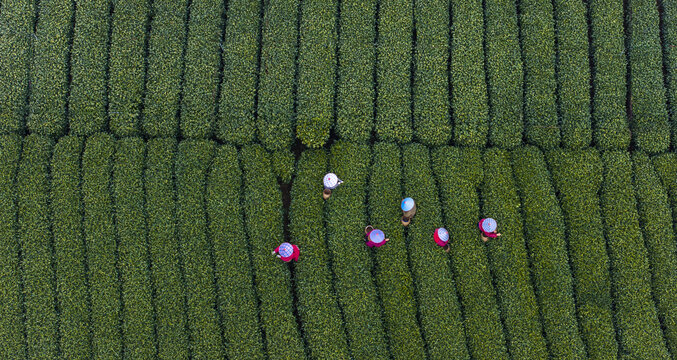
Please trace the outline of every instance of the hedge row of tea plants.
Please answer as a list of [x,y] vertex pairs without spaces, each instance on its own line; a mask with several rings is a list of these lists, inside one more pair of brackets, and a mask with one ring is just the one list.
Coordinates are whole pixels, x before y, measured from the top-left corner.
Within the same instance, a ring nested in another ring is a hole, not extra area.
[[645,153],[635,152],[633,156],[633,185],[637,199],[639,217],[645,243],[648,250],[648,256],[652,279],[652,292],[668,348],[673,355],[677,350],[677,272],[677,249],[673,227],[672,213],[667,192],[656,172],[649,157]]
[[585,347],[578,329],[573,291],[573,283],[566,243],[564,218],[555,193],[543,154],[536,147],[523,147],[513,150],[512,155],[513,169],[521,200],[526,242],[529,253],[532,274],[546,340],[550,354],[553,358],[582,359],[587,358]]
[[625,30],[628,37],[628,60],[630,64],[630,95],[630,100],[632,115],[631,127],[635,146],[640,150],[652,153],[659,153],[668,150],[670,146],[670,130],[663,75],[663,62],[659,22],[658,3],[653,1],[635,0],[627,0],[627,23],[630,28]]
[[414,22],[416,39],[413,93],[413,122],[415,137],[421,143],[431,146],[446,144],[451,139],[452,129],[450,115],[448,65],[450,57],[449,50],[450,23],[449,6],[449,0],[414,1]]
[[316,359],[325,358],[346,359],[350,357],[345,331],[336,295],[333,286],[326,241],[326,232],[324,220],[324,201],[321,194],[323,190],[322,179],[327,170],[328,158],[325,150],[307,150],[301,154],[291,192],[290,217],[290,232],[292,243],[296,244],[302,253],[299,261],[295,267],[295,274],[298,312],[302,322],[310,357]]
[[558,107],[561,126],[562,146],[568,148],[583,148],[590,145],[592,138],[592,129],[590,109],[590,69],[588,35],[587,10],[585,3],[578,1],[554,0],[555,33],[557,48],[556,62]]
[[174,139],[157,138],[149,140],[147,144],[145,175],[145,209],[147,216],[148,242],[151,266],[151,280],[154,288],[153,299],[155,307],[155,322],[158,352],[157,356],[161,359],[187,359],[189,355],[189,339],[187,331],[187,308],[183,278],[181,257],[176,229],[176,191],[174,175],[175,154],[177,145]]
[[183,72],[184,49],[186,37],[186,26],[188,6],[188,0],[178,0],[174,1],[154,1],[152,9],[153,16],[151,21],[148,45],[146,91],[144,100],[143,123],[143,129],[146,134],[153,137],[159,137],[166,136],[173,137],[177,135],[178,125],[178,114]]
[[673,148],[677,148],[677,2],[674,0],[662,0],[660,9],[662,17],[662,30],[663,55],[666,71],[665,75],[666,79],[667,104],[669,105],[668,112],[670,117],[672,130],[672,144]]
[[[228,6],[222,50],[223,74],[216,127],[216,134],[219,139],[238,145],[250,144],[255,138],[256,133],[255,110],[255,103],[259,46],[260,13],[262,1],[258,0],[238,0],[229,2]],[[262,135],[262,141],[267,141],[266,137]]]
[[664,153],[653,158],[653,163],[664,187],[665,187],[668,192],[672,208],[673,220],[677,226],[677,156],[673,153]]
[[391,353],[395,359],[421,359],[426,357],[423,341],[417,320],[417,311],[412,276],[408,266],[407,246],[405,242],[404,229],[399,220],[402,215],[399,205],[402,199],[402,189],[401,152],[399,146],[395,144],[382,142],[373,146],[371,175],[369,181],[369,224],[383,231],[390,240],[386,245],[375,251],[375,278],[383,307],[386,332],[389,339]]
[[334,122],[334,110],[335,80],[337,61],[337,43],[338,37],[337,28],[338,4],[337,0],[314,0],[301,2],[300,18],[298,65],[297,115],[296,134],[304,145],[314,148],[323,146],[329,138],[331,128]]
[[567,232],[569,256],[573,275],[577,314],[583,340],[587,347],[588,357],[598,359],[616,359],[618,354],[613,318],[609,268],[609,262],[603,230],[603,223],[598,194],[602,181],[602,164],[597,150],[567,150],[559,149],[548,153],[548,161],[553,177],[553,184],[559,196]]
[[511,168],[510,154],[504,150],[493,148],[484,152],[483,162],[485,171],[481,194],[482,200],[482,218],[491,217],[498,222],[498,231],[502,236],[488,241],[486,245],[490,261],[490,265],[498,295],[499,305],[506,333],[508,348],[513,359],[543,359],[548,356],[535,294],[529,273],[529,266],[520,211],[520,202]]
[[630,142],[630,133],[628,123],[626,119],[626,77],[627,69],[626,64],[623,7],[623,3],[615,0],[589,0],[588,5],[588,16],[590,27],[591,48],[593,89],[592,103],[593,135],[594,142],[599,150],[617,150],[627,148]]
[[[269,156],[260,144],[243,147],[239,154],[244,176],[244,199],[243,204],[250,251],[253,263],[255,283],[259,301],[259,312],[269,359],[300,359],[305,358],[303,341],[294,316],[289,265],[284,263],[270,253],[284,241],[281,193],[276,186],[270,186],[276,183],[271,167]],[[301,255],[298,261],[303,261],[303,249]]]
[[121,292],[117,264],[117,248],[115,235],[114,210],[112,195],[112,182],[113,158],[115,150],[115,142],[109,134],[95,134],[87,139],[82,159],[82,203],[84,210],[84,224],[89,291],[91,308],[90,321],[90,328],[92,339],[92,353],[94,357],[121,357],[123,348],[121,323]]
[[374,71],[376,56],[375,48],[376,36],[376,18],[377,0],[345,0],[340,3],[338,58],[338,74],[336,114],[336,130],[340,138],[347,140],[364,143],[370,140],[374,113]]
[[[484,17],[481,0],[451,0],[451,27],[452,36],[450,64],[451,102],[454,118],[454,144],[465,146],[471,146],[484,147],[487,139],[489,110],[486,79],[484,70],[485,60],[483,45],[484,33]],[[505,17],[505,13],[500,15]]]
[[179,247],[183,264],[188,323],[190,355],[197,358],[218,358],[223,356],[222,337],[216,305],[216,295],[212,251],[207,235],[207,222],[205,201],[205,195],[207,172],[214,154],[214,143],[207,140],[189,140],[179,143],[175,170],[177,196],[177,227]]
[[271,166],[274,173],[277,177],[281,183],[287,184],[290,182],[295,171],[295,156],[293,152],[289,149],[284,149],[279,151],[271,152],[270,155]]
[[485,0],[484,12],[485,26],[485,58],[488,96],[489,116],[489,142],[494,146],[505,148],[512,148],[521,144],[524,127],[522,107],[524,78],[522,58],[520,47],[518,20],[515,2],[506,2],[498,0]]
[[413,39],[413,2],[405,0],[391,0],[378,3],[377,39],[376,114],[374,128],[376,136],[381,140],[402,143],[408,143],[412,140],[411,82]]
[[68,102],[68,114],[71,134],[75,135],[88,136],[106,130],[106,104],[108,100],[106,84],[109,54],[109,37],[111,1],[107,0],[75,0],[75,20],[71,51],[70,74],[71,78]]
[[477,359],[504,359],[508,358],[505,336],[496,299],[496,292],[493,286],[486,252],[480,239],[477,224],[480,215],[478,191],[483,177],[482,156],[480,149],[443,147],[432,153],[433,168],[439,188],[444,216],[444,223],[451,236],[449,241],[452,270],[457,286],[458,295],[464,314],[464,323],[470,355]]
[[252,266],[244,229],[244,223],[241,205],[242,172],[238,164],[238,154],[235,146],[225,145],[217,149],[209,174],[206,193],[209,233],[213,249],[216,282],[217,286],[217,304],[221,319],[221,330],[223,330],[226,355],[233,359],[249,359],[256,360],[264,358],[264,346],[258,317],[257,299],[254,291]]
[[600,197],[605,221],[604,226],[611,263],[615,316],[621,351],[631,357],[640,358],[649,354],[656,359],[668,359],[669,355],[664,341],[651,291],[651,277],[647,252],[639,225],[639,218],[636,199],[632,186],[632,163],[627,152],[614,151],[604,153],[602,157],[604,166],[604,180]]
[[[417,211],[406,231],[410,264],[414,281],[422,333],[430,359],[447,359],[451,358],[465,359],[469,358],[462,315],[450,266],[449,256],[434,242],[433,235],[436,228],[443,226],[441,207],[435,182],[430,164],[430,156],[427,148],[420,144],[409,144],[402,148],[404,191],[405,196],[411,197],[416,201]],[[449,237],[453,239],[453,233]]]
[[33,53],[31,77],[30,105],[27,121],[27,127],[32,132],[48,136],[62,136],[66,129],[66,108],[68,87],[69,45],[72,35],[71,31],[73,24],[74,3],[70,1],[44,1],[40,4],[35,36],[37,40],[33,41]]

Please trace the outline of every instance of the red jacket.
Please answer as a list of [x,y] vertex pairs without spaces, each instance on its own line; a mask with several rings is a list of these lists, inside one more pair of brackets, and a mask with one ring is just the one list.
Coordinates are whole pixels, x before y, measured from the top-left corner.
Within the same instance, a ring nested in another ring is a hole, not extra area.
[[497,238],[498,236],[496,231],[489,233],[485,232],[482,227],[482,222],[483,224],[484,219],[483,219],[479,221],[479,228],[485,237],[493,238]]

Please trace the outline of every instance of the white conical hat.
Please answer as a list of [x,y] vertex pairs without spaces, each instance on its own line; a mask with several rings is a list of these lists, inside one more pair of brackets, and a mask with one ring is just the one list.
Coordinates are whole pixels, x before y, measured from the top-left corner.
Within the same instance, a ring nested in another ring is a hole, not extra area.
[[279,248],[279,253],[281,257],[286,258],[292,256],[294,249],[293,251],[293,246],[289,243],[285,242],[281,244]]
[[482,228],[484,232],[490,233],[495,231],[497,227],[497,222],[492,218],[485,218],[482,223]]
[[325,188],[332,189],[336,188],[342,181],[338,178],[336,174],[332,173],[328,173],[324,176],[323,183]]
[[413,209],[415,203],[413,199],[410,197],[406,197],[408,198],[403,199],[401,203],[401,209],[404,211],[408,211],[412,209]]
[[449,240],[449,235],[448,231],[444,228],[438,228],[436,229],[437,235],[438,237],[441,241],[446,242]]

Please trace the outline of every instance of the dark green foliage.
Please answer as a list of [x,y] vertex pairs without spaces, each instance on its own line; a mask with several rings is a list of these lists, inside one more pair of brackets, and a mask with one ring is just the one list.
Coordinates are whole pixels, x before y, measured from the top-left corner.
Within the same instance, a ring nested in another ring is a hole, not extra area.
[[677,157],[675,153],[667,153],[654,157],[653,162],[657,173],[661,180],[663,185],[668,192],[672,208],[673,220],[677,225]]
[[17,194],[15,181],[20,158],[22,139],[14,135],[0,135],[0,275],[3,280],[0,284],[0,333],[0,357],[7,359],[22,359],[26,358],[25,339],[25,326],[23,322],[22,303],[23,298],[20,287],[21,279],[19,257],[20,247],[17,218]]
[[189,140],[179,143],[175,171],[177,198],[177,226],[181,256],[183,264],[187,303],[188,324],[191,355],[196,358],[218,358],[223,356],[223,346],[216,308],[214,273],[210,254],[212,250],[208,241],[206,231],[207,222],[205,206],[205,191],[207,172],[214,153],[214,143],[206,140]]
[[376,283],[379,290],[385,316],[385,325],[392,355],[396,359],[425,359],[424,345],[416,316],[417,312],[411,273],[408,266],[408,259],[404,228],[398,220],[402,215],[399,205],[402,199],[402,165],[400,148],[394,144],[381,142],[373,146],[373,157],[369,188],[369,223],[376,228],[383,230],[390,241],[376,252]]
[[450,234],[450,250],[452,270],[456,281],[459,299],[464,310],[464,322],[470,354],[477,359],[507,359],[508,355],[504,333],[485,249],[478,237],[477,224],[479,217],[479,201],[478,192],[483,176],[481,151],[477,149],[443,147],[433,153],[432,157],[436,179],[439,186],[440,196],[443,207],[446,227]]
[[340,36],[338,50],[339,65],[338,78],[336,125],[336,130],[340,138],[347,140],[364,143],[370,140],[374,113],[374,95],[375,40],[376,0],[345,0],[340,2]]
[[555,59],[555,43],[553,9],[553,5],[551,1],[531,0],[522,0],[519,5],[522,53],[524,64],[524,105],[525,135],[528,143],[547,149],[559,146],[560,142],[560,131],[558,122],[556,98]]
[[452,134],[452,127],[450,121],[448,68],[449,54],[449,0],[416,0],[414,4],[414,13],[416,32],[415,67],[413,95],[414,102],[413,123],[416,139],[426,145],[441,145],[448,142]]
[[669,355],[662,334],[651,292],[651,275],[647,256],[647,252],[639,226],[636,198],[632,186],[632,165],[628,153],[617,151],[603,153],[604,179],[601,194],[601,203],[605,221],[604,226],[610,256],[615,310],[615,320],[622,352],[632,358],[668,359]]
[[187,327],[186,328],[185,288],[182,281],[181,260],[176,230],[176,216],[174,170],[176,141],[172,139],[152,139],[147,142],[145,177],[145,209],[147,216],[148,242],[151,266],[151,278],[154,289],[154,298],[158,353],[159,359],[187,359],[189,355]]
[[614,0],[590,0],[588,1],[593,69],[592,73],[593,83],[592,112],[594,133],[593,138],[598,149],[603,150],[626,149],[630,142],[630,133],[626,117],[626,60],[624,39],[623,2]]
[[593,359],[615,359],[618,354],[618,346],[615,339],[609,273],[609,263],[603,231],[603,226],[598,194],[602,180],[602,164],[598,153],[594,150],[577,151],[565,150],[555,150],[548,153],[548,162],[552,172],[554,185],[559,196],[566,226],[570,261],[574,278],[574,285],[578,318],[581,330],[581,335],[586,345],[589,357]]
[[[281,193],[275,185],[275,179],[268,156],[261,145],[251,145],[242,148],[240,152],[240,160],[244,175],[244,201],[245,219],[251,256],[254,270],[256,288],[259,300],[260,319],[267,346],[267,354],[270,359],[305,359],[303,343],[299,333],[293,311],[290,273],[287,265],[270,253],[283,242],[282,203]],[[303,249],[300,248],[301,253],[299,261],[304,261]]]
[[520,47],[518,21],[515,2],[510,2],[498,0],[485,0],[484,12],[485,24],[485,55],[489,112],[489,141],[494,146],[510,149],[521,144],[524,126],[522,108],[524,73]]
[[661,0],[661,6],[662,24],[663,60],[665,67],[667,101],[669,106],[668,111],[671,120],[672,134],[672,143],[673,149],[677,148],[677,1],[673,0]]
[[111,178],[115,143],[111,136],[106,134],[97,134],[87,139],[82,160],[82,185],[84,216],[84,224],[86,247],[89,290],[91,309],[91,318],[92,350],[94,358],[121,358],[123,346],[122,342],[120,290],[118,271],[116,267],[117,255],[114,220]]
[[332,282],[332,275],[328,265],[329,257],[327,250],[323,211],[324,203],[321,193],[323,189],[322,179],[327,169],[328,159],[325,150],[306,150],[300,157],[294,183],[291,190],[290,225],[291,241],[298,246],[302,252],[299,263],[295,266],[296,288],[298,298],[297,304],[311,358],[318,359],[346,359],[350,358],[345,331]]
[[[451,81],[451,105],[454,117],[454,143],[458,145],[484,147],[487,138],[489,110],[487,96],[487,88],[484,67],[484,51],[483,47],[484,27],[482,4],[482,0],[451,0],[452,26],[451,65],[450,73]],[[505,17],[505,13],[500,15]]]
[[483,200],[481,218],[492,217],[498,222],[498,231],[502,236],[488,241],[487,245],[490,261],[490,266],[498,292],[499,304],[508,342],[508,347],[513,359],[545,359],[548,355],[545,341],[542,334],[542,327],[533,286],[530,279],[528,262],[520,210],[520,200],[518,196],[510,164],[510,155],[507,151],[498,149],[488,149],[484,154],[484,178],[481,195]]
[[[410,144],[402,148],[404,195],[415,199],[417,212],[407,230],[407,243],[410,262],[418,303],[422,334],[426,344],[429,358],[434,359],[469,359],[469,355],[461,312],[448,256],[434,241],[433,235],[435,229],[443,225],[441,206],[431,167],[428,149],[420,144]],[[452,233],[449,239],[453,239]]]
[[369,249],[364,243],[364,229],[367,224],[366,189],[371,157],[368,146],[341,141],[332,145],[329,170],[336,174],[345,182],[333,191],[325,206],[327,226],[327,242],[335,279],[334,286],[342,310],[352,359],[383,359],[390,358],[386,344],[386,339],[377,292],[372,275],[373,266],[369,253],[383,250],[392,244],[387,244],[380,248]]
[[337,38],[337,23],[336,19],[338,8],[338,0],[307,0],[302,2],[299,41],[298,68],[297,115],[297,136],[307,147],[322,147],[328,139],[330,130],[334,122],[334,114],[335,68],[337,64],[336,50]]
[[562,145],[567,148],[581,148],[589,146],[592,139],[592,131],[590,109],[590,70],[588,42],[588,34],[585,3],[581,1],[554,0],[555,30],[557,49],[557,94],[559,113],[561,124]]
[[525,236],[528,247],[533,279],[546,339],[551,356],[558,359],[582,359],[587,358],[585,347],[578,330],[573,292],[573,283],[567,250],[564,219],[555,194],[543,154],[535,147],[516,148],[512,153],[513,170],[521,199],[525,231]]
[[66,130],[66,108],[68,85],[67,71],[68,67],[69,45],[71,34],[74,5],[73,1],[49,0],[41,0],[35,36],[33,43],[34,51],[32,62],[31,80],[30,103],[27,126],[31,132],[49,136],[62,136]]
[[106,127],[106,74],[109,52],[109,29],[110,25],[109,16],[111,4],[110,0],[75,0],[75,21],[71,54],[70,72],[71,76],[69,105],[68,103],[70,130],[71,134],[76,135],[88,136],[100,131],[104,131]]
[[270,154],[270,159],[272,168],[274,173],[282,183],[289,183],[291,179],[294,172],[295,158],[294,154],[289,150],[280,150],[274,152]]
[[82,173],[81,168],[81,157],[85,141],[80,137],[67,136],[61,138],[54,148],[54,152],[51,163],[51,204],[52,230],[54,237],[54,247],[58,305],[60,310],[59,322],[60,326],[60,349],[63,359],[79,359],[91,357],[91,343],[89,322],[90,313],[85,265],[85,246],[83,228],[83,208],[81,186]]
[[117,136],[131,136],[139,134],[142,98],[144,89],[146,28],[149,16],[150,6],[149,0],[116,0],[112,21],[112,32],[111,39],[108,89],[109,107],[108,112],[111,132]]
[[667,192],[656,172],[649,158],[646,154],[638,152],[633,154],[633,183],[638,204],[639,219],[642,226],[643,236],[648,252],[649,263],[652,276],[652,292],[668,348],[674,355],[677,351],[677,272],[677,249],[671,216],[672,214]]
[[153,357],[156,353],[155,345],[156,341],[153,334],[153,307],[151,301],[151,288],[149,268],[149,257],[144,206],[144,188],[143,177],[145,153],[145,143],[139,138],[124,138],[117,141],[113,177],[115,212],[115,219],[119,256],[118,265],[121,279],[123,310],[123,320],[122,329],[124,341],[124,355],[133,358],[148,359]]
[[22,258],[24,301],[27,350],[28,358],[51,359],[57,358],[57,322],[55,284],[53,269],[53,246],[50,228],[49,201],[49,166],[52,149],[52,142],[50,138],[34,134],[25,138],[17,178],[18,216]]
[[377,85],[377,95],[375,126],[376,136],[381,140],[402,143],[408,143],[412,140],[411,103],[411,83],[410,78],[411,72],[413,41],[413,2],[405,0],[380,1],[378,17]]
[[253,277],[250,258],[247,246],[241,207],[242,173],[239,167],[237,150],[233,146],[225,145],[218,148],[212,164],[207,183],[207,206],[209,234],[213,248],[217,289],[218,291],[217,304],[220,315],[227,356],[232,359],[250,359],[255,360],[264,358],[263,340],[257,315],[257,306],[253,283]]
[[153,137],[164,136],[176,136],[178,127],[178,121],[177,117],[181,87],[181,82],[184,56],[183,52],[186,35],[185,26],[188,0],[153,0],[151,30],[149,36],[149,47],[147,61],[148,65],[147,72],[146,91],[144,101],[143,129],[146,134]]
[[248,144],[253,141],[256,133],[255,108],[257,57],[259,46],[259,35],[260,23],[259,14],[262,0],[233,0],[228,3],[223,50],[223,76],[219,104],[219,112],[217,120],[217,135],[219,139],[238,145]]

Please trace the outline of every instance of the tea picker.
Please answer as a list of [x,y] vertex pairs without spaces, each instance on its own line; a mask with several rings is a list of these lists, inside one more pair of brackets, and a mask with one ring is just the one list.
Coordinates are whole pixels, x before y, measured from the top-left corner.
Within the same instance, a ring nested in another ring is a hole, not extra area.
[[377,248],[382,246],[386,244],[389,240],[388,238],[385,238],[383,231],[378,229],[374,229],[372,225],[368,225],[365,229],[365,237],[366,245],[371,248],[377,247]]
[[299,256],[300,252],[299,248],[295,245],[291,244],[287,242],[283,242],[282,244],[275,249],[272,253],[272,255],[275,255],[283,261],[288,262],[292,260],[297,261]]
[[324,187],[323,194],[323,198],[326,200],[331,196],[332,190],[336,188],[339,185],[343,183],[343,181],[338,178],[336,174],[332,173],[327,173],[324,177],[323,181]]
[[487,242],[489,238],[495,238],[502,235],[496,232],[497,228],[497,221],[492,218],[484,218],[479,221],[479,228],[482,233],[482,238],[484,242]]
[[414,201],[411,197],[406,197],[408,198],[403,199],[401,203],[401,210],[403,211],[403,215],[401,219],[402,225],[407,226],[410,224],[411,218],[415,215],[416,211],[416,205]]
[[448,231],[444,228],[438,228],[434,230],[434,234],[433,235],[435,243],[441,247],[442,247],[445,252],[449,252],[450,248],[450,246],[448,242],[449,240],[449,235]]

